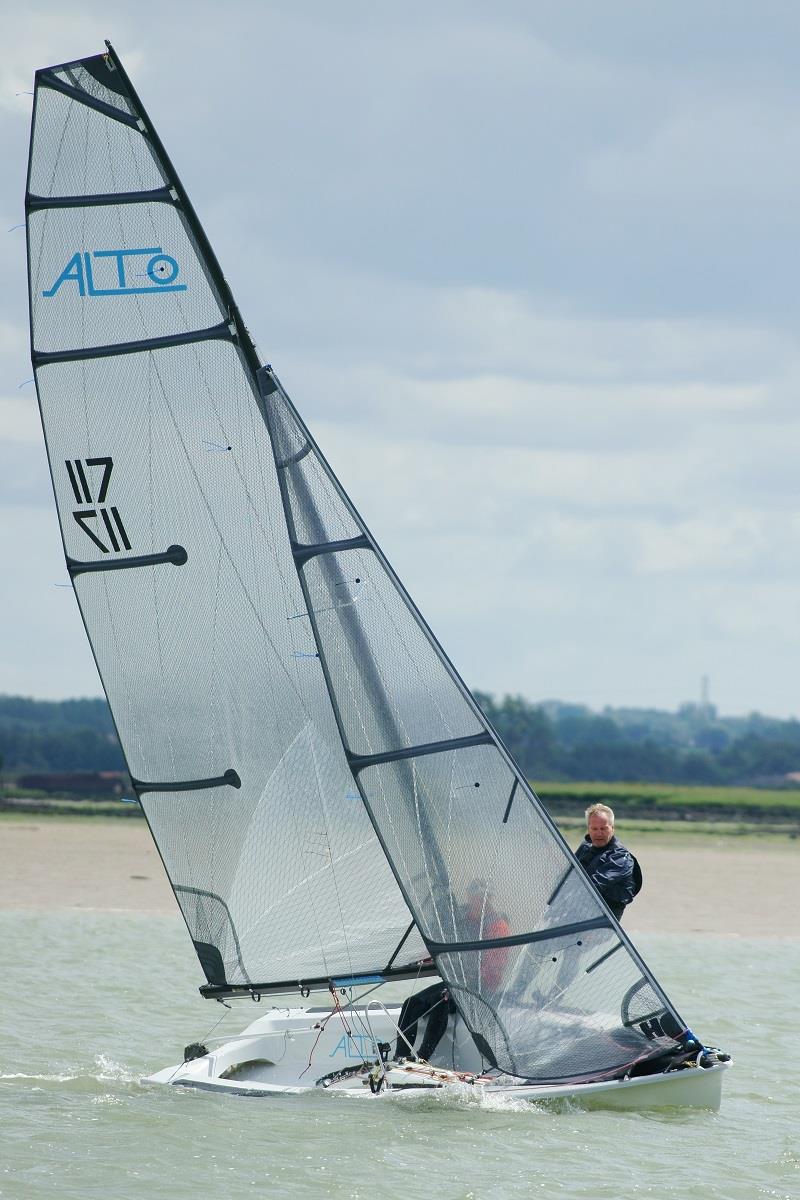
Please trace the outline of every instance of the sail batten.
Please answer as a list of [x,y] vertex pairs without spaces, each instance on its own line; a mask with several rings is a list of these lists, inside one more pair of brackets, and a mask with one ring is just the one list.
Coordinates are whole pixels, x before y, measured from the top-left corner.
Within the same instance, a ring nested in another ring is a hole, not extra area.
[[60,78],[48,71],[37,72],[37,82],[39,86],[60,93],[75,102],[90,108],[108,118],[124,125],[138,129],[143,132],[137,118],[102,100],[89,94],[80,88],[63,82]]
[[352,771],[356,774],[368,767],[391,762],[423,757],[433,754],[439,754],[480,745],[494,744],[491,735],[487,730],[477,734],[461,738],[446,739],[436,742],[408,746],[371,755],[355,755],[348,753],[348,761]]
[[216,340],[235,342],[236,336],[229,323],[225,321],[211,327],[158,337],[52,352],[32,351],[32,359],[34,367],[42,367],[58,363],[76,362],[99,358],[114,358],[123,355],[162,350],[195,343]]
[[229,768],[221,775],[204,779],[166,782],[147,782],[136,779],[131,780],[133,788],[138,795],[148,792],[177,792],[209,790],[227,786],[237,789],[241,788],[241,778],[233,768]]
[[174,205],[178,202],[170,187],[126,192],[79,195],[53,196],[28,195],[27,200],[29,211],[39,211],[44,209],[98,207],[139,203],[154,203],[159,202]]
[[[176,544],[171,546],[165,552],[122,558],[111,558],[92,561],[77,561],[68,555],[66,559],[68,570],[72,578],[87,573],[126,570],[166,564],[181,566],[187,562],[188,556],[184,547]],[[95,543],[99,545],[104,554],[108,554],[111,548],[100,542],[88,527],[83,526],[83,520],[97,519],[97,510],[90,510],[84,513],[78,512],[72,514],[77,518],[82,518],[79,522]],[[108,528],[113,532],[113,528],[109,522]]]
[[610,919],[604,916],[598,916],[590,919],[547,928],[539,931],[492,938],[482,938],[468,941],[440,943],[429,941],[429,946],[434,954],[479,950],[525,945],[535,942],[547,941],[597,929],[613,928]]

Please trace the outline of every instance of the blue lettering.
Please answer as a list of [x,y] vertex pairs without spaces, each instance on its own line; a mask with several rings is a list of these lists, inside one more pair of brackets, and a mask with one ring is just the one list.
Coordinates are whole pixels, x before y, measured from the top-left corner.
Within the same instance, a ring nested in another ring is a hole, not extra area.
[[343,1034],[328,1057],[332,1057],[340,1053],[349,1059],[362,1060],[366,1058],[373,1057],[377,1054],[377,1049],[372,1039],[365,1035],[359,1034]]
[[94,254],[96,258],[117,258],[117,269],[118,285],[119,289],[125,289],[126,285],[126,280],[123,260],[126,254],[131,253],[150,253],[150,250],[140,251],[111,250],[109,251],[95,251]]
[[161,253],[156,255],[148,262],[147,273],[150,278],[160,286],[168,285],[174,280],[178,273],[179,269],[177,261],[171,256]]
[[[43,291],[42,296],[53,297],[64,282],[75,281],[78,285],[78,296],[100,296],[146,294],[158,292],[174,292],[187,290],[187,285],[176,283],[180,268],[176,259],[157,246],[131,249],[96,250],[92,252],[75,253],[50,289]],[[125,261],[132,258],[141,260],[145,255],[148,259],[144,272],[130,271],[131,264]],[[146,284],[139,286],[134,282],[138,279],[149,280]],[[97,286],[96,272],[98,278],[107,286]],[[108,266],[102,267],[107,260]]]
[[79,296],[85,296],[85,286],[80,253],[75,253],[69,261],[59,277],[55,282],[52,288],[42,293],[44,297],[53,297],[63,283],[70,280],[78,282]]

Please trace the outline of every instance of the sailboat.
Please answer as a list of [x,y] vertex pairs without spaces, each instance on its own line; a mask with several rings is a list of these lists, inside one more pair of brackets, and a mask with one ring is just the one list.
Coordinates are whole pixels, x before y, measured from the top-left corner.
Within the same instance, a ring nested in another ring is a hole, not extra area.
[[[186,1047],[182,1061],[150,1077],[159,1083],[262,1096],[321,1089],[360,1098],[455,1087],[534,1099],[568,1097],[615,1106],[718,1105],[727,1058],[696,1039],[584,872],[400,582],[269,365],[262,362],[191,202],[113,47],[102,53],[37,71],[26,196],[32,359],[67,567],[132,780],[205,976],[200,993],[214,1001],[258,1003],[260,1015],[237,1037]],[[398,994],[441,979],[453,1011],[444,1035],[427,1062],[398,1050]]]

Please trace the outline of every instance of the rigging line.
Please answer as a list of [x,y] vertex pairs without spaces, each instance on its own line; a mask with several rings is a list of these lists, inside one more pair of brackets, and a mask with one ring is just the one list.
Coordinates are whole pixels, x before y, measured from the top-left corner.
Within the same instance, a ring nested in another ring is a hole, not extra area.
[[[371,1025],[367,1026],[355,1007],[356,1003],[360,1004],[366,997],[375,991],[385,986],[387,981],[383,980],[356,997],[351,996],[347,1006],[351,1011],[353,1019],[353,1025],[358,1024],[363,1031],[368,1029],[369,1035],[377,1047],[378,1043],[372,1032]],[[419,968],[415,982],[415,986],[419,978]]]
[[[411,1052],[413,1052],[413,1046],[407,1037],[399,1030],[399,1024],[394,1022],[382,1002],[377,1000],[370,1003],[379,1003],[383,1007],[385,1015],[386,1015],[390,1022],[395,1028],[397,1036],[397,1041],[401,1037]],[[422,967],[421,961],[418,965],[417,974],[413,981],[411,989],[409,993],[409,998],[414,995],[419,984]],[[369,1005],[365,1007],[368,1013]],[[373,1040],[377,1046],[376,1040],[373,1036]],[[427,1015],[427,1012],[421,1015],[423,1016]],[[421,1020],[422,1016],[418,1019]],[[371,1024],[370,1026],[370,1032],[371,1030]],[[429,1008],[428,1012],[431,1011]]]
[[211,1036],[219,1025],[227,1017],[227,1011],[224,1011],[218,1019],[212,1026],[206,1035],[201,1039],[202,1043],[206,1043],[207,1041],[211,1040]]
[[[378,1043],[375,1037],[369,1020],[362,1017],[354,1007],[354,1001],[352,997],[345,1008],[350,1010],[353,1025],[358,1027],[361,1031],[363,1037],[368,1038],[374,1043],[377,1049]],[[384,986],[380,984],[375,987]]]
[[361,1003],[365,998],[373,992],[385,986],[387,981],[385,980],[375,984],[366,991],[356,997],[352,997],[349,1004],[350,1007],[357,1003]]
[[311,1049],[307,1065],[297,1078],[301,1078],[310,1069],[315,1051],[327,1023],[336,1015],[340,1016],[348,1041],[358,1049],[358,1055],[361,1059],[363,1067],[368,1065],[362,1050],[358,1047],[340,1004],[337,989],[332,982],[329,987],[333,1000],[333,1007],[331,1011],[320,1023],[320,1031]]
[[[410,1053],[413,1053],[413,1044],[405,1034],[400,1030],[399,1023],[395,1022],[383,1002],[379,1000],[375,1000],[365,1007],[365,1014],[369,1014],[369,1008],[374,1005],[380,1007],[392,1026],[393,1026],[397,1035],[397,1040],[402,1039],[408,1048]],[[433,1009],[437,1007],[441,1000],[435,1000],[432,1005],[418,1016],[415,1024],[417,1024],[429,1016]],[[370,1023],[370,1034],[377,1047],[378,1043],[372,1032],[372,1028]],[[446,985],[443,982],[443,990]]]
[[307,1064],[303,1071],[299,1075],[298,1079],[300,1079],[305,1075],[312,1065],[313,1056],[316,1050],[317,1046],[328,1023],[335,1014],[335,1010],[332,1009],[331,1012],[318,1023],[317,1027],[319,1031],[315,1040],[310,1050]]

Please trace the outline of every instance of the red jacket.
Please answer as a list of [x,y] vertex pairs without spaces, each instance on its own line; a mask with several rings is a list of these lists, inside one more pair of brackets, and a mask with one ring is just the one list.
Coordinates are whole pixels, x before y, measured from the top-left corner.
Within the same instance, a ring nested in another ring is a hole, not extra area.
[[[480,972],[482,989],[493,992],[499,989],[510,953],[511,947],[499,947],[482,951]],[[506,918],[502,916],[495,916],[488,925],[484,921],[483,938],[487,940],[500,939],[511,935],[510,926]]]

